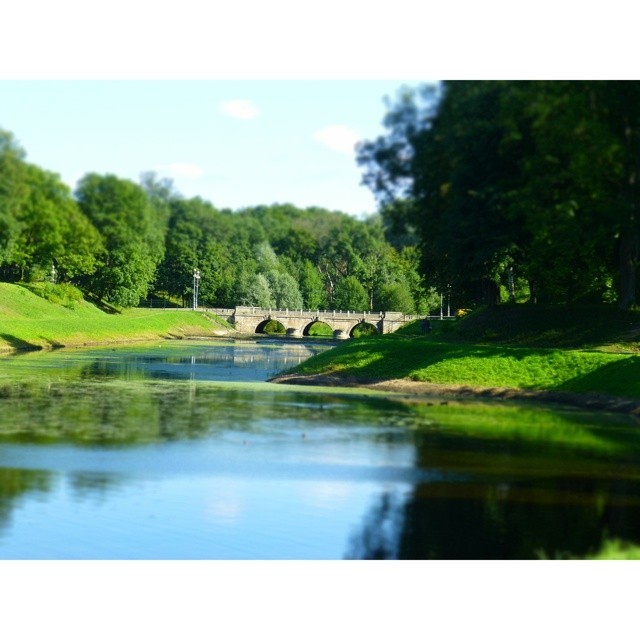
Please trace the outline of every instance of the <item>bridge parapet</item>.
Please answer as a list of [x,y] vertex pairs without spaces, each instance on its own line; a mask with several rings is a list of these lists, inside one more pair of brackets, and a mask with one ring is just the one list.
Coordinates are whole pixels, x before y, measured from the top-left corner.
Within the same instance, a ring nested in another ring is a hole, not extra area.
[[217,308],[203,307],[199,307],[199,311],[200,310],[214,314],[228,322],[233,324],[235,320],[235,308]]
[[[407,323],[421,317],[400,312],[324,310],[284,309],[270,309],[258,307],[240,306],[233,308],[216,308],[199,306],[198,311],[212,313],[233,324],[238,331],[244,333],[255,333],[259,326],[264,322],[272,319],[281,322],[290,336],[301,336],[309,325],[318,321],[323,322],[333,329],[336,336],[343,337],[348,337],[355,326],[363,322],[375,326],[379,333],[392,333]],[[191,308],[167,308],[166,311],[191,311]]]
[[379,333],[389,333],[393,332],[408,322],[414,319],[418,316],[409,316],[400,312],[326,310],[282,309],[269,309],[257,307],[237,306],[235,312],[233,320],[237,329],[242,332],[249,333],[254,333],[263,322],[270,320],[278,320],[285,328],[289,336],[302,336],[306,328],[314,322],[320,321],[325,323],[331,327],[336,335],[348,336],[358,324],[367,323],[376,327]]

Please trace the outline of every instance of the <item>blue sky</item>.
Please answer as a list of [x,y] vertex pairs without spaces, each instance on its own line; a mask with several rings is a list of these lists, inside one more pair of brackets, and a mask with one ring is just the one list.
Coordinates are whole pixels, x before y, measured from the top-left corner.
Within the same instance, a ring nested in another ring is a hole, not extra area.
[[[200,195],[222,209],[287,201],[299,206],[317,205],[358,215],[376,210],[374,198],[360,183],[361,173],[350,145],[354,139],[370,139],[382,133],[383,96],[393,96],[404,83],[413,86],[430,79],[538,79],[569,78],[636,77],[634,20],[620,22],[616,8],[623,0],[611,0],[605,16],[598,5],[581,7],[578,25],[573,4],[547,0],[519,3],[498,0],[419,4],[412,0],[348,0],[327,0],[321,5],[291,0],[247,0],[223,3],[206,0],[182,0],[178,5],[146,0],[112,0],[107,6],[82,0],[25,0],[2,7],[4,28],[0,42],[0,126],[13,132],[25,148],[30,161],[57,173],[71,185],[88,170],[137,180],[143,170],[170,177],[185,196]],[[615,29],[615,40],[609,40],[608,20]],[[598,46],[594,46],[593,33],[598,31]]]
[[290,202],[300,207],[319,206],[358,215],[375,212],[376,203],[369,189],[360,185],[362,170],[357,164],[353,144],[360,139],[372,139],[384,132],[382,120],[386,111],[384,96],[394,97],[403,85],[416,86],[417,80],[200,80],[118,81],[0,80],[0,126],[14,134],[27,153],[27,160],[60,175],[71,187],[87,172],[110,173],[137,181],[141,172],[154,170],[159,176],[172,178],[178,191],[188,197],[200,195],[219,208]]

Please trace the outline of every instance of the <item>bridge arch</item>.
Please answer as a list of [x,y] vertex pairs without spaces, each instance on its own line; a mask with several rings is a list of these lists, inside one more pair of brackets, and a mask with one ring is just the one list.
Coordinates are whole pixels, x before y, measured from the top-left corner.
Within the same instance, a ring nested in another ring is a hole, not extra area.
[[380,333],[379,328],[375,325],[369,322],[361,321],[354,325],[349,332],[349,337],[362,337],[370,335],[376,335]]
[[334,331],[333,327],[324,320],[314,319],[304,326],[302,330],[302,336],[332,336]]
[[280,320],[276,318],[269,317],[261,321],[255,328],[254,333],[263,333],[261,334],[269,333],[282,334],[286,333],[286,327],[284,323]]
[[332,328],[336,337],[343,338],[348,338],[356,325],[364,321],[377,327],[379,333],[385,334],[394,332],[408,322],[415,320],[418,316],[408,316],[400,312],[352,312],[354,311],[285,309],[276,310],[251,307],[237,306],[230,316],[231,310],[218,310],[220,314],[227,317],[234,325],[237,331],[243,333],[260,333],[264,331],[268,320],[273,319],[278,321],[286,331],[286,335],[301,336],[307,327],[315,321],[322,321]]

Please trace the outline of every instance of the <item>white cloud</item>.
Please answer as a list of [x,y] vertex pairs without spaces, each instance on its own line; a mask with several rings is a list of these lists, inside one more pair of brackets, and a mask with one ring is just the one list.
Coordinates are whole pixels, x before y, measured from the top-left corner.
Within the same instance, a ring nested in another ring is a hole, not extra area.
[[256,118],[259,114],[259,111],[255,105],[249,100],[231,100],[220,103],[220,112],[230,117],[238,119],[243,119],[247,120]]
[[348,127],[343,125],[330,125],[314,133],[313,137],[316,141],[337,152],[350,155],[354,153],[355,145],[360,139],[357,133]]
[[204,170],[198,165],[191,163],[184,163],[179,162],[171,164],[163,165],[155,169],[159,172],[164,172],[174,177],[181,177],[194,180],[199,178],[204,174]]

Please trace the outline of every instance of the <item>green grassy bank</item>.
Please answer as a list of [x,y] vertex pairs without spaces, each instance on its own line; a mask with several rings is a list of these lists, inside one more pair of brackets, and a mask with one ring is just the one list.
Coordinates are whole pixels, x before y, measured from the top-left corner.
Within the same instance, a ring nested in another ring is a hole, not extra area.
[[[433,329],[431,337],[451,343],[465,343],[531,347],[578,349],[595,349],[605,351],[615,351],[640,352],[640,311],[621,311],[611,305],[596,305],[567,307],[559,305],[537,305],[519,304],[480,309],[457,320],[432,321]],[[415,321],[398,330],[397,335],[421,335],[420,321]]]
[[189,311],[167,311],[148,309],[132,309],[116,313],[106,313],[69,289],[50,287],[39,295],[24,287],[0,282],[0,351],[100,344],[162,338],[214,335],[225,330],[225,323],[215,317]]
[[396,334],[353,340],[308,360],[288,373],[305,376],[330,376],[364,383],[394,380],[406,380],[443,385],[586,394],[601,394],[613,397],[640,399],[640,313],[605,309],[601,317],[594,314],[543,310],[522,306],[500,310],[489,310],[455,321],[433,323],[433,331],[427,335],[415,335],[419,325],[408,326]]
[[586,559],[603,560],[640,560],[640,546],[617,540],[612,540],[606,542],[600,551],[586,558]]

